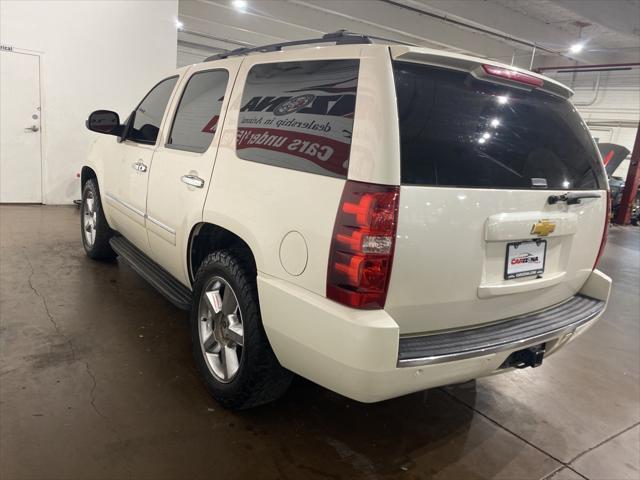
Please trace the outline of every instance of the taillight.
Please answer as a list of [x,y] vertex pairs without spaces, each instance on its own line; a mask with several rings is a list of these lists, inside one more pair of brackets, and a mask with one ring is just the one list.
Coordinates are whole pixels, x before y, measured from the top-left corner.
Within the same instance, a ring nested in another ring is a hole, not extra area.
[[540,78],[511,69],[484,64],[482,66],[485,72],[490,75],[510,80],[516,82],[534,86],[537,87],[541,87],[544,85],[544,81]]
[[611,195],[610,191],[607,191],[607,206],[605,216],[605,221],[603,233],[600,246],[595,262],[593,266],[593,270],[596,269],[599,262],[604,251],[605,246],[607,241],[611,210]]
[[342,304],[355,308],[366,309],[384,308],[391,270],[395,241],[397,223],[399,196],[399,187],[347,181],[345,185],[335,223],[330,251],[327,280],[327,297]]

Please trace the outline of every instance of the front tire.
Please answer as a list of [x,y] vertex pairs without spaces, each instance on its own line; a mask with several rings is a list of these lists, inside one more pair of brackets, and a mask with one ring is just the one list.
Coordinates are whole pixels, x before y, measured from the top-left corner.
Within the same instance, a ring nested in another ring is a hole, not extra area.
[[263,327],[260,312],[254,270],[241,257],[225,249],[211,254],[204,259],[196,275],[191,313],[191,328],[193,349],[196,365],[211,395],[225,408],[236,410],[248,408],[273,401],[285,393],[294,375],[282,367],[277,360],[270,346]]
[[113,232],[109,226],[103,213],[97,181],[94,179],[89,179],[84,185],[82,193],[82,198],[80,218],[81,235],[84,249],[87,256],[96,260],[110,260],[115,258],[116,254],[111,247],[108,240],[113,236]]

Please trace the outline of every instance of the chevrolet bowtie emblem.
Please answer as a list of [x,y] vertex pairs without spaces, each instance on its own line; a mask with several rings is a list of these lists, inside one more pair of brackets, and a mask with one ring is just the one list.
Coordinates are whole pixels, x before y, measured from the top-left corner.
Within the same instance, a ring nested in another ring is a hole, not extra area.
[[545,219],[541,219],[538,223],[534,224],[531,231],[531,234],[535,234],[541,236],[547,236],[555,230],[556,226],[554,222]]

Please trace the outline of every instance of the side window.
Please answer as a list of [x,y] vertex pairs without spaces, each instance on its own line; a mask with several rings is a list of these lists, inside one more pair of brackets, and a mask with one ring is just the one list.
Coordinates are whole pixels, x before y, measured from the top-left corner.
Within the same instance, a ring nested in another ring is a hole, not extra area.
[[286,62],[255,65],[249,71],[243,93],[236,142],[237,156],[242,159],[311,173],[344,178],[347,174],[356,99],[359,65],[359,60],[322,60],[318,61]]
[[157,84],[146,96],[139,105],[134,112],[135,116],[131,130],[127,133],[127,139],[141,143],[154,144],[157,138],[164,113],[178,78],[179,77],[175,76],[164,80]]
[[214,70],[195,73],[188,81],[179,103],[167,145],[168,147],[201,153],[205,152],[211,143],[216,130],[229,76],[227,70]]

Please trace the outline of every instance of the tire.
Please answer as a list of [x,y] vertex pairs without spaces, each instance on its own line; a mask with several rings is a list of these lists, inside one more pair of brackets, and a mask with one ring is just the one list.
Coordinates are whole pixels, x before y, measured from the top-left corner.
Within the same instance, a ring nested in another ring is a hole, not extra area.
[[263,327],[260,313],[255,272],[249,263],[235,251],[221,250],[208,255],[203,261],[196,274],[191,315],[191,328],[193,351],[197,367],[209,392],[224,408],[235,410],[246,409],[270,402],[282,396],[288,388],[294,375],[280,365],[270,346]]
[[94,179],[89,179],[84,185],[82,193],[82,199],[80,215],[80,225],[82,242],[86,255],[91,258],[97,260],[112,260],[117,256],[109,244],[109,239],[113,236],[113,232],[109,226],[103,213],[97,181]]

